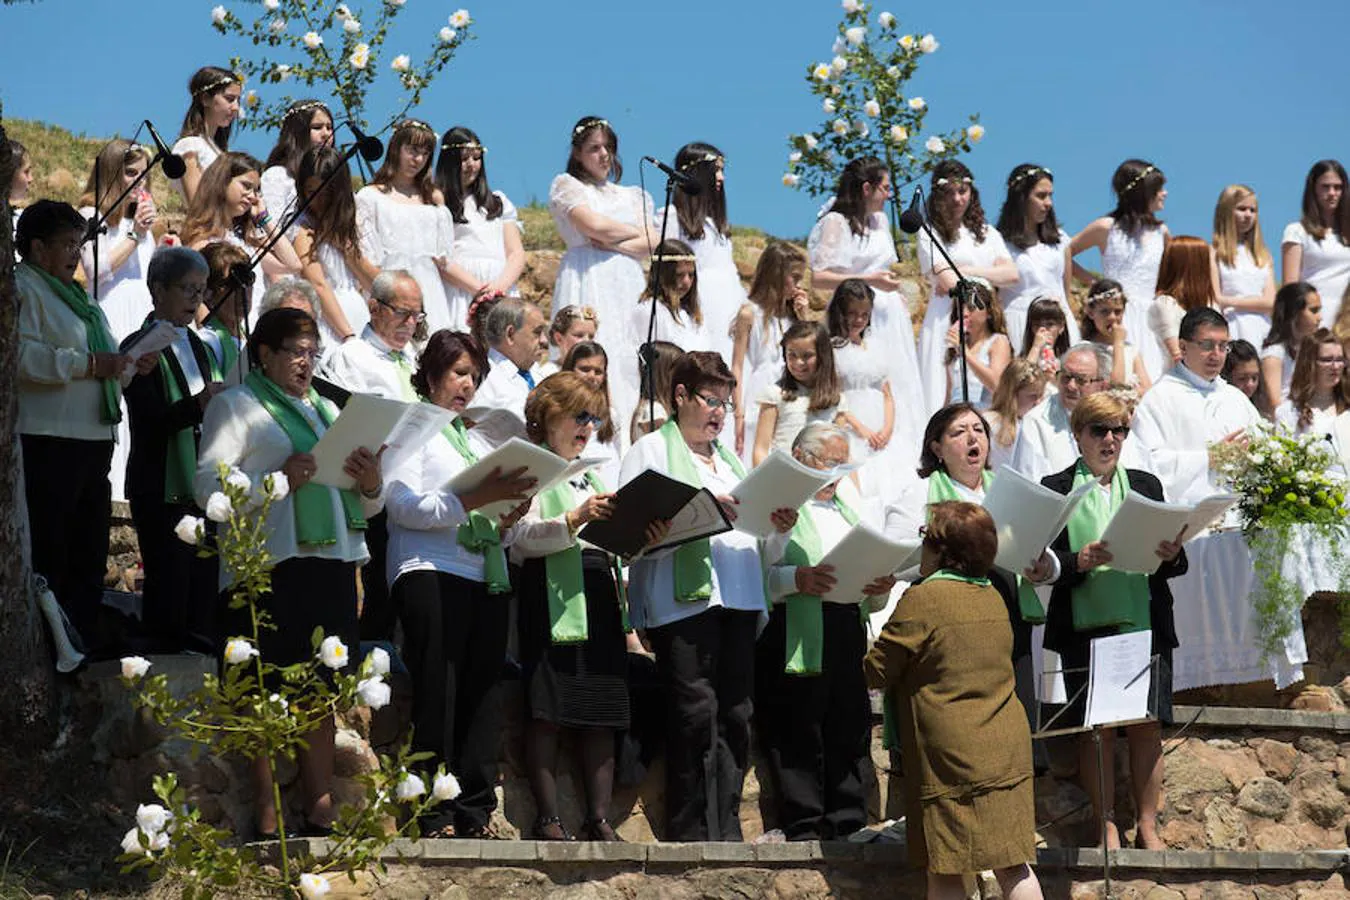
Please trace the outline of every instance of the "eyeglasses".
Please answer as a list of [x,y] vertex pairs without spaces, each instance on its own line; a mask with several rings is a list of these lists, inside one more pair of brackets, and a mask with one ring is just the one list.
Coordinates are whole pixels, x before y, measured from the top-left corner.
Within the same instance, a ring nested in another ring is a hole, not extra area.
[[1112,426],[1099,423],[1095,423],[1087,426],[1088,433],[1095,439],[1100,440],[1104,439],[1109,435],[1113,435],[1122,440],[1128,437],[1131,429],[1129,425],[1118,425]]
[[697,392],[695,392],[695,396],[699,398],[711,410],[725,409],[729,413],[734,412],[735,404],[731,399],[722,399]]
[[321,354],[321,350],[316,347],[308,347],[298,348],[282,346],[278,349],[290,359],[294,361],[305,360],[312,363],[318,359]]
[[396,307],[384,300],[376,298],[376,302],[390,311],[402,321],[412,321],[418,324],[425,322],[427,317],[425,312],[419,311],[408,310]]
[[1186,342],[1192,344],[1205,353],[1210,353],[1217,350],[1222,353],[1227,354],[1231,347],[1231,341],[1225,340],[1203,339],[1199,340],[1190,340]]
[[70,239],[63,241],[52,239],[35,238],[34,240],[39,240],[47,247],[54,250],[60,250],[70,254],[78,252],[84,242],[78,238]]
[[1058,377],[1061,382],[1070,385],[1076,385],[1081,387],[1102,382],[1104,380],[1099,377],[1081,375],[1061,370]]
[[602,419],[587,411],[583,411],[576,414],[574,418],[576,425],[583,427],[588,425],[591,426],[598,426],[602,423]]
[[1343,366],[1347,364],[1347,360],[1343,357],[1335,357],[1333,358],[1319,358],[1315,361],[1320,365],[1331,366]]
[[199,299],[208,295],[209,289],[207,285],[185,285],[180,283],[173,286],[186,297],[190,299]]

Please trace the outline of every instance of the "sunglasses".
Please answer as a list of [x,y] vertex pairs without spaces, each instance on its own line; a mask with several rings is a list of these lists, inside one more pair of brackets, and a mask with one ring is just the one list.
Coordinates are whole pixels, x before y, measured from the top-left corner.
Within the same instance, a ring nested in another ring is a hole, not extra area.
[[1113,435],[1122,440],[1126,438],[1130,432],[1130,426],[1126,425],[1120,425],[1110,426],[1098,423],[1094,423],[1087,427],[1088,432],[1094,439],[1103,440],[1109,435]]
[[587,411],[583,411],[576,414],[574,418],[576,425],[583,427],[588,425],[593,426],[598,426],[602,423],[602,419]]

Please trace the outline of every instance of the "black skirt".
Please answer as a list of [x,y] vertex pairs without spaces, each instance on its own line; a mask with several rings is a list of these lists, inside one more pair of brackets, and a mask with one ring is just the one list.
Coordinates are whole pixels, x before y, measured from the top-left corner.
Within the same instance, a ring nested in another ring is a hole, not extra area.
[[617,590],[608,557],[597,550],[583,551],[583,576],[588,632],[587,641],[560,645],[552,643],[544,558],[528,559],[520,571],[518,625],[519,649],[531,719],[568,727],[627,729],[630,720],[626,644]]

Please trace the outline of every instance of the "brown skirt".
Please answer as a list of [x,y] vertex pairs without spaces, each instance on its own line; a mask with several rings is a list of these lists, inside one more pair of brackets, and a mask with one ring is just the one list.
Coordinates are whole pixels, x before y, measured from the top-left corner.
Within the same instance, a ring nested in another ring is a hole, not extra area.
[[1007,868],[1036,861],[1033,779],[1027,778],[1011,786],[988,789],[968,794],[953,794],[918,803],[918,808],[910,810],[908,835],[909,857],[912,864],[938,874],[959,874]]

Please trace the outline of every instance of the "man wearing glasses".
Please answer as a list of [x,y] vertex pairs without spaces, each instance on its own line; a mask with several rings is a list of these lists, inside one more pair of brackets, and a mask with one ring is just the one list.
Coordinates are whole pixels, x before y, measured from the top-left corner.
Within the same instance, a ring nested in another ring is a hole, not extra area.
[[[1011,458],[1011,467],[1038,483],[1043,477],[1066,469],[1078,458],[1079,450],[1070,426],[1070,416],[1080,400],[1107,388],[1113,360],[1111,349],[1088,342],[1081,342],[1072,346],[1061,356],[1059,370],[1056,380],[1057,392],[1049,395],[1023,418]],[[1122,462],[1131,468],[1148,469],[1137,450],[1130,449],[1133,445],[1127,443]]]
[[1164,374],[1142,398],[1134,414],[1133,435],[1150,456],[1150,469],[1162,482],[1167,499],[1175,503],[1194,502],[1220,490],[1210,447],[1217,443],[1246,443],[1245,431],[1260,420],[1258,412],[1240,391],[1219,377],[1230,347],[1228,325],[1222,315],[1210,308],[1198,308],[1187,313],[1180,324],[1181,361]]

